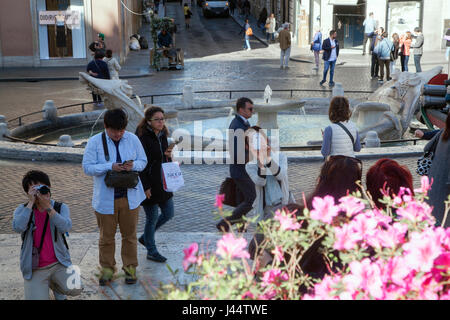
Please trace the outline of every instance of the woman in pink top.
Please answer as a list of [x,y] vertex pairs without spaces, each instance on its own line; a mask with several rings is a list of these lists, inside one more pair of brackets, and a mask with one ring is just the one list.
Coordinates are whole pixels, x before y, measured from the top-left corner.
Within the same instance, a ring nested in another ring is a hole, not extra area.
[[402,72],[404,71],[408,71],[408,65],[410,53],[410,49],[412,41],[412,39],[411,32],[407,31],[406,35],[402,35],[400,39],[400,50],[401,62]]

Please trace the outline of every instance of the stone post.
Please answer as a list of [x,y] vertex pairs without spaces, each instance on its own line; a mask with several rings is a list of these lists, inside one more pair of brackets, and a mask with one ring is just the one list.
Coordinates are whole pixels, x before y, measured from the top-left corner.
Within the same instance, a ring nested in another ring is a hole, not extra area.
[[185,85],[183,89],[183,96],[182,98],[183,106],[189,108],[193,108],[194,104],[193,88],[189,85]]
[[43,114],[43,118],[44,120],[48,120],[52,122],[54,122],[56,121],[58,117],[57,114],[57,110],[54,104],[54,101],[52,100],[46,100],[42,110],[44,111]]
[[5,139],[4,135],[10,135],[10,131],[8,130],[7,123],[1,122],[0,123],[0,141],[6,140]]
[[65,147],[73,147],[74,145],[74,144],[72,140],[70,135],[61,135],[57,144],[58,146]]
[[344,96],[344,90],[342,84],[343,83],[335,83],[335,85],[332,90],[332,97],[339,96]]
[[376,131],[368,131],[365,138],[365,147],[368,148],[375,148],[380,147],[380,140]]

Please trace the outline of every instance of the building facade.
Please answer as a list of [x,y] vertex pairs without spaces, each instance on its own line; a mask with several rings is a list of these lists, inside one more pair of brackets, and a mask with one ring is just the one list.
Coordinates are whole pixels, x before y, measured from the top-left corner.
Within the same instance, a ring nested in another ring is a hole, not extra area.
[[[96,40],[98,33],[104,33],[106,45],[122,63],[129,51],[128,40],[131,35],[137,32],[141,24],[141,17],[133,14],[122,5],[120,0],[1,0],[0,5],[0,67],[20,67],[69,66],[84,65],[93,57],[88,45]],[[132,11],[141,13],[141,0],[121,0]]]
[[278,23],[290,22],[295,45],[302,47],[308,47],[316,30],[320,28],[324,36],[328,36],[330,30],[335,29],[342,48],[362,49],[364,34],[363,21],[373,12],[378,25],[384,28],[391,36],[394,32],[402,34],[408,31],[413,31],[415,27],[422,27],[425,39],[424,51],[439,50],[445,48],[444,34],[450,26],[450,0],[252,0],[252,13],[257,17],[265,5],[270,15],[273,11]]

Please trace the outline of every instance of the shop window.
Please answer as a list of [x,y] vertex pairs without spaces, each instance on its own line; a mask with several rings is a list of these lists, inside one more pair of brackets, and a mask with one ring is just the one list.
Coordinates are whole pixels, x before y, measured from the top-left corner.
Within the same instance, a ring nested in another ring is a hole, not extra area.
[[389,34],[396,33],[400,35],[404,34],[408,31],[413,32],[415,27],[420,27],[421,8],[422,2],[420,1],[401,1],[397,2],[389,2],[388,7],[388,21],[387,25]]
[[[48,39],[49,53],[49,58],[58,57],[73,57],[72,40],[72,31],[67,25],[65,21],[63,16],[61,17],[57,18],[54,25],[48,25],[47,28]],[[70,4],[70,0],[46,0],[46,9],[49,11],[64,11],[68,10]]]

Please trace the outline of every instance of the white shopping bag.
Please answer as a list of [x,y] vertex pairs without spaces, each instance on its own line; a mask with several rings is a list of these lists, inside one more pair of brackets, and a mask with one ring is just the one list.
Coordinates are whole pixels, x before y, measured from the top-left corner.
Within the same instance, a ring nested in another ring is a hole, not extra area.
[[163,189],[167,192],[177,192],[180,188],[184,186],[184,181],[182,173],[178,162],[167,162],[162,164]]

